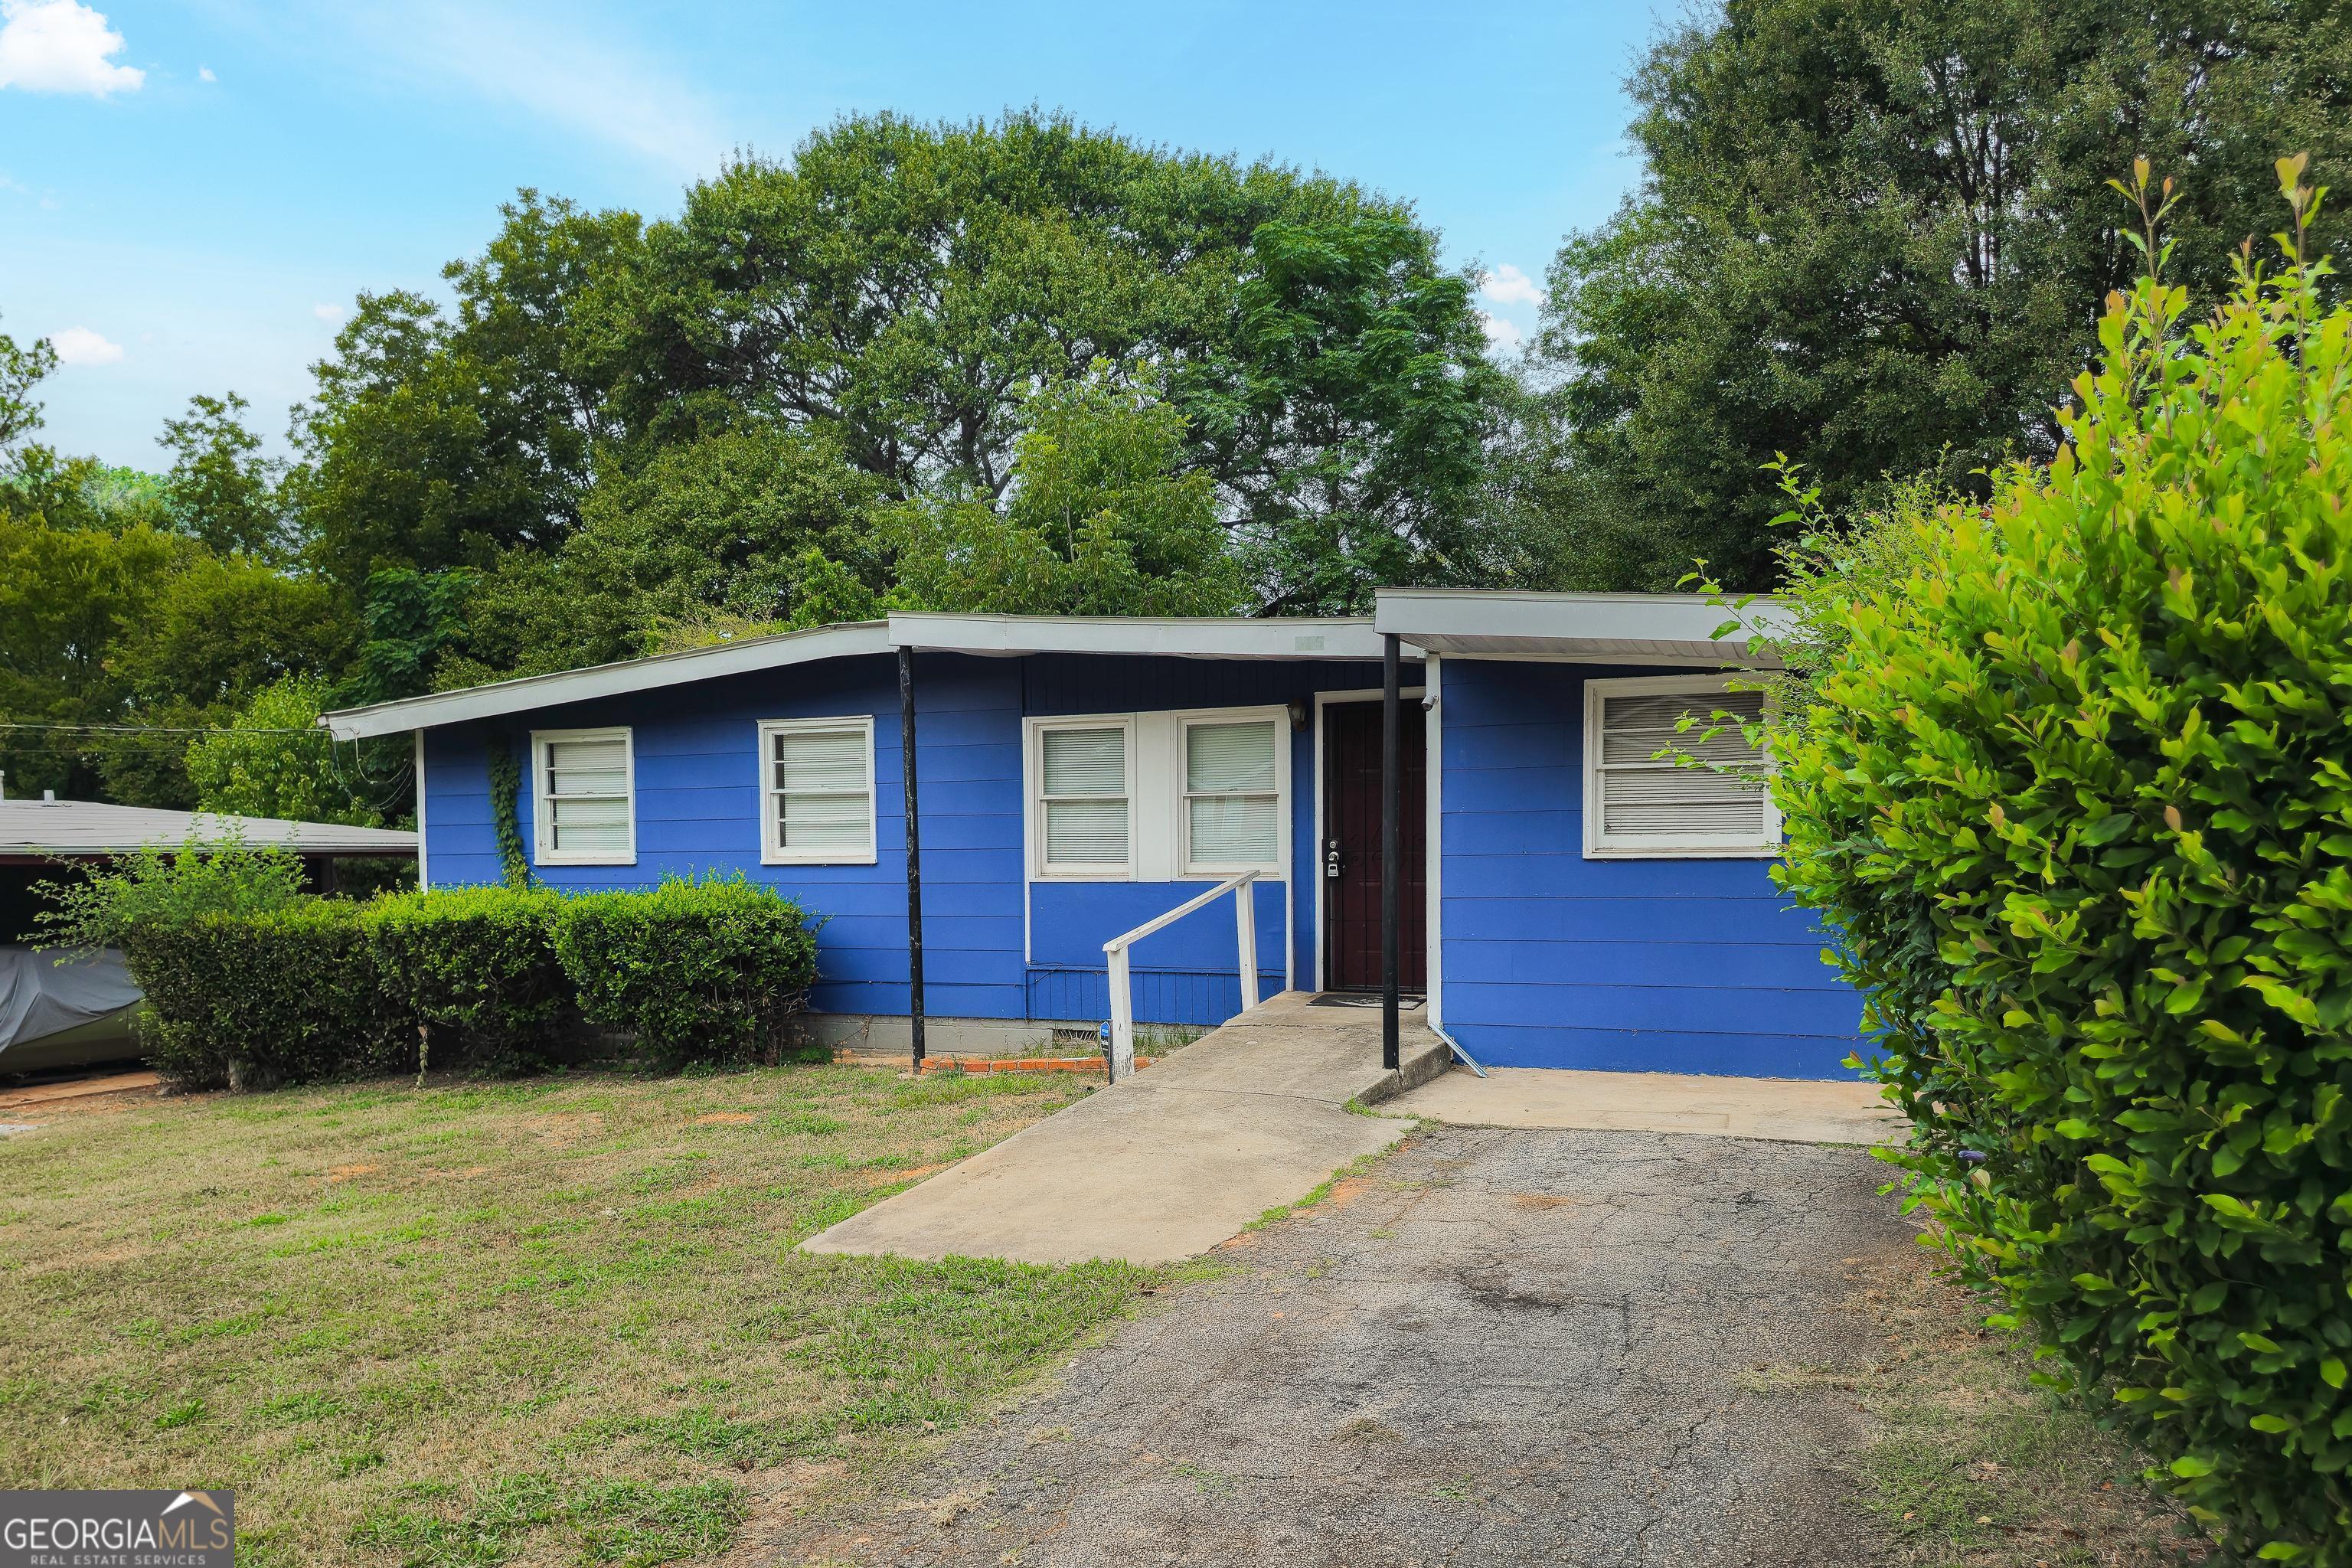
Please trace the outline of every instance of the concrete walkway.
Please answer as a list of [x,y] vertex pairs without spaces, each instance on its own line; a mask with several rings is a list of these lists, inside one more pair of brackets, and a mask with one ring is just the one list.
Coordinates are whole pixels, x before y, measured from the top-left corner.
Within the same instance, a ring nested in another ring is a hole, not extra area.
[[1117,1086],[1102,1090],[912,1188],[860,1213],[803,1243],[807,1251],[933,1258],[965,1255],[1065,1265],[1101,1258],[1154,1266],[1194,1256],[1234,1236],[1266,1211],[1298,1200],[1348,1163],[1392,1144],[1403,1131],[1395,1121],[1353,1113],[1345,1107],[1386,1099],[1442,1071],[1449,1054],[1412,1011],[1405,1017],[1402,1073],[1381,1068],[1379,1009],[1310,1006],[1304,993],[1285,993]]
[[1873,1083],[1499,1068],[1482,1079],[1459,1068],[1401,1097],[1385,1110],[1454,1124],[1507,1128],[1686,1133],[1780,1142],[1842,1144],[1900,1143],[1907,1124]]

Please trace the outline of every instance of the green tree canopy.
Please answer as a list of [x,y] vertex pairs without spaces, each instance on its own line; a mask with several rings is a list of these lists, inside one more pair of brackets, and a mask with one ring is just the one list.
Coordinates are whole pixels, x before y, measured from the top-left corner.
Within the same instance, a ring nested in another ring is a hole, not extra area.
[[[169,581],[200,548],[192,542],[142,524],[120,530],[53,526],[45,516],[0,510],[0,721],[26,727],[129,723],[130,689],[109,658],[123,626],[145,616]],[[22,795],[50,787],[69,797],[93,795],[110,743],[100,732],[76,729],[0,729],[0,764],[10,790]]]
[[[2170,276],[2207,298],[2225,291],[2240,242],[2276,228],[2272,160],[2307,149],[2315,179],[2352,185],[2352,117],[2345,113],[2343,61],[2352,58],[2352,12],[2280,0],[2167,0],[2129,11],[2089,1],[1731,0],[1720,16],[1675,28],[1632,77],[1644,180],[1612,221],[1571,237],[1556,262],[1538,368],[1553,386],[1552,525],[1565,532],[1566,586],[1663,587],[1703,555],[1729,581],[1756,586],[1770,575],[1769,521],[1780,502],[1765,464],[1780,452],[1801,462],[1833,510],[1868,500],[1885,475],[1927,472],[1981,494],[1979,469],[2008,457],[2048,458],[2059,437],[2051,405],[2093,354],[2101,302],[2137,272],[2128,211],[2105,185],[2143,155],[2180,180]],[[2349,232],[2336,217],[2317,242],[2340,250]]]
[[898,500],[1000,498],[1011,483],[1032,393],[1096,374],[1155,377],[1183,422],[1182,465],[1211,476],[1223,521],[1240,531],[1265,603],[1294,608],[1360,605],[1370,581],[1444,573],[1444,540],[1475,501],[1472,483],[1499,380],[1486,361],[1466,281],[1439,266],[1435,238],[1405,207],[1327,176],[1154,148],[1033,111],[992,124],[922,125],[889,115],[846,119],[807,140],[788,163],[747,157],[690,192],[680,217],[648,229],[642,267],[611,273],[587,310],[618,371],[612,404],[628,442],[673,443],[765,420],[816,428]]
[[576,326],[582,302],[604,269],[625,266],[638,246],[638,218],[625,212],[592,213],[527,189],[502,209],[502,226],[481,256],[444,268],[457,298],[454,314],[415,292],[363,293],[337,339],[334,355],[313,367],[318,390],[296,416],[295,437],[301,460],[289,476],[289,494],[300,508],[313,564],[355,596],[375,569],[487,565],[499,552],[518,545],[552,549],[576,522],[593,445],[604,424],[603,389],[608,378]]
[[1240,612],[1249,598],[1242,562],[1227,548],[1211,478],[1201,469],[1181,470],[1186,421],[1146,390],[1120,384],[1099,362],[1085,378],[1045,388],[1025,407],[1007,493],[1001,505],[977,495],[903,503],[887,514],[882,532],[898,553],[891,604],[907,608],[1037,614],[1229,615]]
[[379,826],[385,821],[376,785],[362,775],[359,751],[339,749],[315,722],[331,700],[331,685],[318,677],[289,675],[258,690],[224,726],[189,743],[184,760],[198,808],[225,814]]
[[57,362],[54,347],[47,339],[37,339],[28,346],[20,346],[13,337],[0,332],[0,462],[11,459],[19,445],[43,424],[42,407],[35,395],[37,384],[54,371]]
[[[855,561],[868,610],[883,568],[869,537],[866,510],[880,489],[873,477],[848,466],[828,435],[767,423],[661,448],[634,471],[615,468],[587,494],[580,525],[556,552],[511,552],[468,601],[466,657],[444,679],[481,678],[495,671],[556,669],[638,656],[668,646],[662,628],[719,619],[769,626],[806,623],[811,575],[828,584],[842,568],[824,562]],[[819,593],[819,607],[836,608],[835,595]]]
[[285,546],[284,521],[277,491],[278,465],[260,456],[261,441],[242,423],[247,402],[232,390],[220,398],[194,395],[184,418],[166,420],[159,442],[175,457],[164,487],[167,503],[181,527],[212,550],[273,559]]

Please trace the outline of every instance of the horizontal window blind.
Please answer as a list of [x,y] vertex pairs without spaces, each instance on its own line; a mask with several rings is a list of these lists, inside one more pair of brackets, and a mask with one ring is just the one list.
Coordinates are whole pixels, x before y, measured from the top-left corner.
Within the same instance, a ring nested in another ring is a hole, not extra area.
[[541,799],[546,814],[545,844],[558,855],[626,854],[630,847],[630,810],[627,741],[621,735],[549,740],[543,742]]
[[1203,866],[1248,866],[1274,862],[1279,847],[1276,775],[1277,727],[1271,720],[1245,721],[1192,723],[1185,728],[1185,786],[1189,862]]
[[794,855],[867,856],[873,853],[874,809],[869,774],[870,742],[868,731],[862,726],[840,729],[788,729],[772,732],[770,773],[778,847]]
[[[1706,763],[1756,770],[1763,758],[1738,726],[1761,718],[1762,692],[1606,695],[1602,700],[1596,789],[1602,842],[1612,845],[1704,847],[1763,845],[1769,836],[1769,801],[1760,779],[1657,759],[1661,750],[1695,757]],[[1730,715],[1713,736],[1700,739],[1717,713]],[[1685,713],[1696,721],[1689,731],[1676,728]]]
[[1048,868],[1078,869],[1123,866],[1129,860],[1130,818],[1127,783],[1127,731],[1123,727],[1051,728],[1041,731],[1039,777],[1044,819],[1044,859]]

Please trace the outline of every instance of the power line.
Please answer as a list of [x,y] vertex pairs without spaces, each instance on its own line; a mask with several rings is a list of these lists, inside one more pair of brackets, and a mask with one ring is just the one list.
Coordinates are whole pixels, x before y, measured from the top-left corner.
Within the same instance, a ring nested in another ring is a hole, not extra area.
[[331,737],[325,729],[313,727],[187,727],[78,723],[0,721],[0,730],[135,734],[180,734],[201,735],[266,734],[306,735]]

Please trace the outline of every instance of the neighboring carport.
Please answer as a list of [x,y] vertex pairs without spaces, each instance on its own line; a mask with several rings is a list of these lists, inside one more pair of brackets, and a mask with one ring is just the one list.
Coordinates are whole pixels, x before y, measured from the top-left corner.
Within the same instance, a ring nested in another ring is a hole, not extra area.
[[46,902],[34,891],[38,883],[69,879],[80,868],[103,864],[144,848],[176,849],[184,845],[234,842],[284,849],[300,858],[312,886],[332,889],[340,862],[349,858],[413,858],[418,854],[418,836],[413,832],[286,819],[227,816],[45,797],[38,800],[0,800],[0,1074],[19,1074],[127,1058],[138,1054],[130,1019],[142,995],[117,951],[62,956],[33,948],[35,917]]

